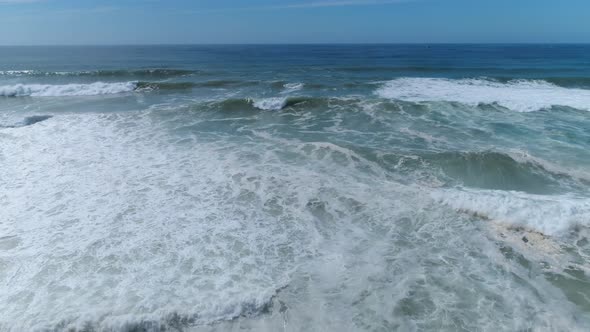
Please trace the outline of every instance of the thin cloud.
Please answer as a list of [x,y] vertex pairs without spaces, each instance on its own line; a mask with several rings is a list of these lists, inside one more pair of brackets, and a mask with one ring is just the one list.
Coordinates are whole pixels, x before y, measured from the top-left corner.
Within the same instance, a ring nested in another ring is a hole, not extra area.
[[71,8],[52,11],[50,13],[53,15],[69,15],[90,14],[95,14],[115,12],[121,9],[119,7],[111,6],[105,6],[103,7],[80,8]]
[[12,4],[27,3],[31,3],[45,1],[43,0],[0,0],[0,4]]
[[297,4],[292,4],[272,7],[278,9],[283,8],[308,8],[331,7],[353,6],[374,5],[380,5],[397,3],[409,1],[410,0],[347,0],[340,1],[320,1],[303,3]]
[[395,4],[399,3],[416,1],[418,0],[335,0],[333,1],[328,0],[324,1],[317,1],[276,5],[241,7],[219,8],[212,8],[188,11],[184,11],[184,13],[210,13],[221,12],[244,11],[275,10],[317,8],[336,7],[359,6],[367,6],[382,5]]

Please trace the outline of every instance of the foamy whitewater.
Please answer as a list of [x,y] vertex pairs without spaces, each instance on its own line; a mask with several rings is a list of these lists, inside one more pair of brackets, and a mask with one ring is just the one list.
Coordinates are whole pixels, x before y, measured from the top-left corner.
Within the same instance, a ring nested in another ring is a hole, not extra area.
[[588,46],[418,46],[200,46],[69,48],[0,48],[5,57],[0,70],[0,331],[460,331],[585,331],[590,329],[590,70],[586,60]]
[[109,83],[95,82],[97,83],[85,84],[46,85],[36,84],[20,84],[9,86],[0,86],[0,96],[5,97],[22,97],[26,96],[37,97],[49,97],[72,96],[82,96],[101,95],[114,94],[133,91],[137,87],[135,82],[113,83]]

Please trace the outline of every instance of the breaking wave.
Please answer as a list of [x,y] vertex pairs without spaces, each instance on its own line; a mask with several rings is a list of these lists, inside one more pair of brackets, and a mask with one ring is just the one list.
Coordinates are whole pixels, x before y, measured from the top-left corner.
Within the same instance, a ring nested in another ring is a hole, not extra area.
[[483,79],[460,79],[456,80],[439,78],[399,78],[386,83],[376,91],[377,95],[383,98],[417,102],[430,101],[438,101],[457,102],[471,105],[486,104],[496,104],[515,111],[528,112],[551,108],[553,106],[563,106],[586,110],[590,110],[590,90],[575,88],[564,88],[542,80],[512,80],[504,83],[498,81]]
[[171,90],[185,90],[193,88],[196,84],[189,82],[178,82],[174,83],[168,82],[141,82],[134,81],[130,82],[118,82],[114,83],[98,82],[87,84],[67,84],[59,85],[37,84],[21,84],[0,86],[0,97],[50,97],[107,95],[138,91]]
[[106,83],[100,82],[88,84],[42,85],[44,84],[21,84],[6,86],[0,86],[0,96],[7,97],[23,97],[27,96],[34,97],[48,97],[71,96],[83,96],[102,95],[115,94],[134,91],[137,87],[137,82]]
[[294,92],[303,89],[304,85],[303,83],[287,83],[283,85],[284,90],[285,89],[282,93],[284,94]]
[[287,104],[287,98],[279,97],[272,97],[270,98],[265,98],[253,101],[253,106],[259,109],[264,110],[279,110],[284,108]]
[[312,108],[317,107],[321,107],[333,105],[350,105],[354,103],[358,103],[359,99],[347,98],[311,97],[305,96],[297,96],[295,97],[280,97],[258,98],[232,98],[208,103],[208,105],[218,109],[226,111],[255,109],[258,110],[279,110],[303,106]]

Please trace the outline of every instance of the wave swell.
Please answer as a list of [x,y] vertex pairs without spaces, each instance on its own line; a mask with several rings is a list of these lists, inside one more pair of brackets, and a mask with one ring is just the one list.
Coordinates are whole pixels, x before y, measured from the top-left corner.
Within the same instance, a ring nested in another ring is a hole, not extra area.
[[136,82],[136,90],[140,91],[147,90],[145,91],[156,90],[186,90],[195,87],[195,84],[191,82],[173,82],[175,83],[167,82]]
[[[140,314],[112,315],[106,319],[99,317],[94,317],[91,319],[83,320],[79,318],[63,320],[53,328],[57,330],[80,331],[154,331],[183,330],[206,325],[212,325],[231,321],[243,317],[255,317],[266,314],[272,311],[274,300],[277,294],[285,286],[281,286],[275,292],[264,292],[260,295],[249,298],[244,298],[237,301],[230,301],[225,305],[218,305],[202,312],[194,313],[176,311],[151,314]],[[42,325],[38,328],[43,329],[48,327]]]
[[32,116],[26,117],[25,119],[15,124],[9,125],[0,125],[0,128],[15,128],[29,126],[49,119],[53,117],[54,116],[48,115],[34,115]]
[[480,152],[445,152],[434,154],[424,155],[415,160],[409,160],[405,162],[406,166],[412,166],[419,167],[424,166],[439,169],[447,176],[457,181],[461,184],[471,187],[499,190],[514,190],[539,194],[555,193],[563,190],[562,185],[567,183],[572,186],[582,188],[590,184],[590,177],[586,174],[558,166],[542,159],[533,157],[523,153],[504,153],[496,151],[484,151]]

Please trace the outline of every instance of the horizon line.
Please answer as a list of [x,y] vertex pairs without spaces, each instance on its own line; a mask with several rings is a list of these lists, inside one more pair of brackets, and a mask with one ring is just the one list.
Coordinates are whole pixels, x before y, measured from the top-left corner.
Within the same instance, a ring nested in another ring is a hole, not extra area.
[[317,42],[295,43],[205,43],[108,43],[86,44],[0,44],[0,47],[105,47],[128,46],[319,46],[342,45],[357,46],[399,45],[590,45],[590,41],[584,42],[354,42],[350,43],[346,42]]

